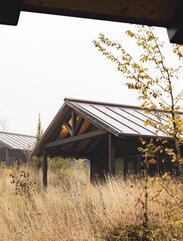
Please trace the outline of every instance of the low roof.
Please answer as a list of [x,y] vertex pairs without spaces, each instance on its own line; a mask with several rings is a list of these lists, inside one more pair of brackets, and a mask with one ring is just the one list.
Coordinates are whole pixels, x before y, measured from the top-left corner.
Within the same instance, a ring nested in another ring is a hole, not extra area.
[[34,145],[35,147],[36,138],[33,136],[28,135],[18,134],[13,133],[5,132],[0,131],[0,147],[7,147],[13,149],[17,149],[26,150],[33,149]]
[[[144,121],[150,118],[156,122],[156,116],[151,112],[150,114],[146,114],[140,107],[110,103],[99,102],[93,101],[84,100],[70,99],[66,98],[65,102],[45,132],[42,138],[38,144],[33,152],[36,156],[44,146],[47,143],[51,141],[51,136],[53,136],[54,130],[59,127],[62,122],[67,114],[70,110],[74,110],[75,112],[98,128],[106,131],[118,137],[126,136],[147,137],[161,137],[165,138],[164,132],[159,131],[158,136],[153,127],[144,125]],[[165,119],[161,121],[166,121]]]

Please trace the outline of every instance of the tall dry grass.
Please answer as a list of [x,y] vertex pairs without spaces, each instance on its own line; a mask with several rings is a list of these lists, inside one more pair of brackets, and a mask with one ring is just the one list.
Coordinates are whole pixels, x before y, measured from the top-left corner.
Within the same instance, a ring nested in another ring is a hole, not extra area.
[[[41,180],[39,175],[30,170],[32,179],[36,182],[31,189],[28,196],[18,193],[16,195],[15,184],[10,183],[11,179],[10,174],[17,175],[21,172],[13,169],[3,169],[0,174],[0,241],[83,241],[146,240],[140,237],[136,234],[142,232],[143,210],[142,206],[143,196],[143,180],[132,180],[125,181],[122,179],[109,177],[106,183],[92,184],[81,170],[78,170],[68,178],[57,180],[57,177],[52,173],[48,174],[50,183],[46,191],[40,185]],[[164,190],[160,192],[157,199],[152,200],[148,202],[149,218],[149,226],[152,231],[150,234],[151,239],[156,241],[161,240],[166,241],[183,240],[183,234],[182,209],[176,205],[174,197],[179,195],[176,181],[170,181],[172,197]],[[156,195],[161,186],[159,182],[155,181],[149,184],[149,200]]]

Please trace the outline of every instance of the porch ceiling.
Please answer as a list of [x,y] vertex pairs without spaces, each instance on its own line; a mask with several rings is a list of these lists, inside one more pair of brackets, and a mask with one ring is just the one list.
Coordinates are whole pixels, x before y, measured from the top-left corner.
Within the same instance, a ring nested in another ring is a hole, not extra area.
[[77,17],[96,19],[132,23],[166,27],[168,31],[170,37],[170,41],[179,43],[183,43],[183,19],[182,15],[183,5],[183,1],[179,0],[110,0],[64,0],[13,0],[3,0],[0,4],[0,23],[16,25],[17,24],[20,11],[27,11],[32,12],[54,14]]
[[80,17],[92,18],[108,20],[117,21],[139,23],[145,23],[150,24],[161,25],[166,26],[174,12],[179,2],[179,0],[123,0],[91,0],[93,1],[85,0],[71,0],[67,1],[63,0],[23,0],[23,10],[28,11],[41,12],[46,13],[66,15]]

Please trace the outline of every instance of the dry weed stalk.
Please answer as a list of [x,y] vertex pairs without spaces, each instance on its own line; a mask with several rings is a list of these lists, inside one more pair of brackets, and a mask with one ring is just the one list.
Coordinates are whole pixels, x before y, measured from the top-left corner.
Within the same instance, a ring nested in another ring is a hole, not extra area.
[[[55,184],[53,180],[55,176],[51,172],[49,176],[51,183],[46,191],[35,192],[33,196],[34,205],[30,202],[24,202],[20,195],[15,195],[13,186],[9,184],[10,180],[6,179],[7,183],[7,190],[4,188],[4,193],[0,195],[0,240],[7,241],[31,241],[35,240],[44,241],[96,241],[139,240],[142,232],[142,219],[143,215],[140,207],[135,205],[139,197],[143,190],[143,180],[132,179],[125,181],[119,178],[109,177],[105,184],[91,184],[88,179],[80,170],[76,170],[80,173],[75,174],[66,181]],[[162,240],[166,241],[171,240],[183,240],[183,238],[180,209],[175,205],[171,215],[171,220],[167,220],[167,213],[174,204],[174,200],[162,189],[157,201],[153,200],[148,203],[149,220],[148,224],[151,229],[150,240],[158,241]],[[154,197],[159,189],[159,182],[154,181],[149,184],[149,197]],[[176,192],[176,184],[171,180],[169,184],[172,188],[172,192]],[[168,199],[168,206],[164,205]],[[1,176],[0,185],[3,180]],[[76,179],[79,175],[80,180]]]

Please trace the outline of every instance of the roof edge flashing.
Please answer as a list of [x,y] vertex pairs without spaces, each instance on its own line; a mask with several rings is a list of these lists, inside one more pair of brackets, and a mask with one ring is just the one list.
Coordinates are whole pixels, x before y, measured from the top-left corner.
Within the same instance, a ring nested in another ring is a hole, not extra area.
[[80,99],[68,98],[64,98],[64,101],[67,102],[76,102],[90,104],[102,105],[117,106],[122,107],[131,108],[142,109],[138,106],[134,106],[122,104],[109,102],[97,101],[92,100]]
[[136,137],[143,138],[150,138],[157,139],[155,138],[161,139],[174,140],[174,138],[170,136],[165,136],[151,135],[146,135],[132,134],[124,133],[120,133],[119,136],[120,138],[127,137],[133,137],[138,138]]

